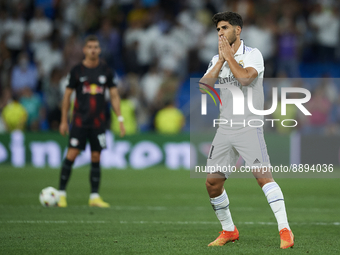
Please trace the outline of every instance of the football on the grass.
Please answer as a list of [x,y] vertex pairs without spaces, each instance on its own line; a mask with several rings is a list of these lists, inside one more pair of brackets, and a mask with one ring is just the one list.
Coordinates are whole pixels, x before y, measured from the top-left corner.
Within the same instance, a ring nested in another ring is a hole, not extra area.
[[59,191],[52,187],[46,187],[48,188],[44,188],[40,193],[39,198],[41,204],[45,207],[53,207],[57,206],[59,199]]

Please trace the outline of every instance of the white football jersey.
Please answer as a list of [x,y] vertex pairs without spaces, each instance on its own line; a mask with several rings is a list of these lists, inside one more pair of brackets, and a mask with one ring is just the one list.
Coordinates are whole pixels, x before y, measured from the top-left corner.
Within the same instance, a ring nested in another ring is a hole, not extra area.
[[[249,126],[248,124],[249,120],[263,120],[263,116],[256,115],[251,112],[248,107],[248,89],[252,88],[252,100],[254,108],[258,110],[263,110],[264,104],[263,82],[264,70],[264,63],[262,55],[258,49],[249,47],[244,44],[242,39],[240,46],[234,56],[235,59],[243,68],[252,67],[257,70],[258,76],[247,86],[242,86],[237,80],[232,73],[227,62],[224,63],[220,71],[218,78],[218,84],[230,84],[240,88],[244,96],[244,115],[233,115],[233,98],[231,92],[226,88],[220,88],[220,95],[222,103],[222,107],[220,104],[220,119],[226,119],[228,123],[219,125],[219,131],[224,133],[244,128]],[[207,70],[206,74],[213,68],[219,59],[219,55],[215,55],[212,59]],[[249,125],[260,125],[260,121],[251,121]]]

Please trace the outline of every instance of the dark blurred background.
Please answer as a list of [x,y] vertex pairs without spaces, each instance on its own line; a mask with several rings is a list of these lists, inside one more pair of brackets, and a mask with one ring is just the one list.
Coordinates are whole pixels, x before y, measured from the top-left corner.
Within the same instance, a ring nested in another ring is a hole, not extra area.
[[[218,53],[217,47],[218,43],[217,34],[211,18],[214,13],[228,10],[238,12],[245,19],[241,37],[247,45],[258,48],[262,52],[265,62],[265,78],[281,78],[272,83],[265,83],[265,93],[267,102],[271,105],[271,88],[275,82],[276,87],[294,86],[308,88],[312,93],[312,99],[307,105],[313,117],[304,118],[294,109],[288,110],[291,118],[299,119],[298,129],[305,133],[332,134],[340,134],[340,103],[339,96],[340,84],[336,78],[340,76],[340,36],[339,1],[325,0],[226,0],[84,0],[0,0],[0,108],[2,118],[0,122],[0,132],[7,132],[17,129],[28,131],[57,131],[60,120],[60,108],[67,74],[73,66],[82,60],[82,41],[88,34],[97,34],[102,48],[102,57],[116,74],[116,81],[119,86],[122,99],[122,111],[126,121],[128,134],[152,131],[163,133],[177,133],[189,130],[190,100],[190,78],[202,77],[212,57]],[[107,105],[108,128],[117,131],[115,116]],[[267,130],[282,133],[290,133],[293,129],[282,128],[278,126]],[[164,126],[164,119],[173,121]]]

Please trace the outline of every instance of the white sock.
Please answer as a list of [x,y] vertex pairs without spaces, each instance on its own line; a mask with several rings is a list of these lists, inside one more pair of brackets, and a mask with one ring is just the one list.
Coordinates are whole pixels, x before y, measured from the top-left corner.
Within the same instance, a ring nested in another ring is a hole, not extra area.
[[272,182],[265,184],[262,188],[262,189],[273,212],[276,218],[278,225],[278,229],[279,231],[284,228],[290,229],[287,218],[286,210],[285,207],[283,194],[279,186],[276,182]]
[[225,190],[224,190],[222,194],[219,196],[214,198],[210,198],[211,205],[212,205],[214,210],[217,217],[221,223],[222,227],[223,230],[228,231],[234,231],[234,225],[229,208],[229,200]]
[[100,197],[98,193],[91,193],[90,195],[90,199],[94,199]]
[[66,191],[64,190],[59,190],[59,196],[65,196],[66,198]]

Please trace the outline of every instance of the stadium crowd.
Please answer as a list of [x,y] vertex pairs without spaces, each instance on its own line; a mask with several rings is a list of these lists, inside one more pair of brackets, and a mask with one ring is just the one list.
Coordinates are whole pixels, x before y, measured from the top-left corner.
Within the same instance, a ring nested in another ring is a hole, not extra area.
[[[82,60],[82,40],[91,33],[98,36],[102,50],[102,57],[116,73],[116,81],[119,86],[122,99],[122,112],[125,118],[128,134],[153,130],[163,133],[176,133],[182,130],[189,131],[190,115],[190,77],[202,77],[212,57],[218,53],[218,39],[211,18],[214,13],[229,10],[240,13],[244,20],[244,25],[241,37],[247,45],[258,48],[262,52],[265,63],[265,77],[275,79],[275,87],[301,86],[310,90],[313,96],[308,106],[313,115],[309,117],[300,117],[296,109],[288,110],[291,117],[300,119],[298,128],[307,133],[340,133],[340,84],[335,77],[340,77],[340,29],[339,2],[330,0],[186,0],[179,1],[174,0],[0,0],[0,109],[2,118],[0,122],[0,132],[10,131],[16,128],[33,131],[44,130],[58,130],[61,104],[67,74],[73,66]],[[108,106],[108,128],[117,129],[114,117]],[[271,103],[271,85],[265,86],[266,102]],[[277,127],[276,132],[283,133],[287,131]],[[164,119],[170,120],[167,125],[162,125]]]

